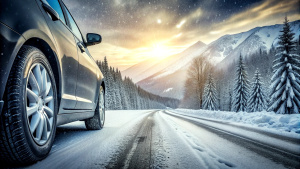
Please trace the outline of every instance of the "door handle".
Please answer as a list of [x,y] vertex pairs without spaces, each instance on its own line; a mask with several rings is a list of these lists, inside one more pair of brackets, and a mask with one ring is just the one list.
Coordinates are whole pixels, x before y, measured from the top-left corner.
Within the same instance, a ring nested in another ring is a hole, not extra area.
[[50,15],[53,21],[59,20],[60,19],[59,14],[48,4],[49,3],[44,0],[41,0],[43,9]]
[[82,53],[85,52],[85,47],[81,44],[83,43],[79,42],[77,44]]

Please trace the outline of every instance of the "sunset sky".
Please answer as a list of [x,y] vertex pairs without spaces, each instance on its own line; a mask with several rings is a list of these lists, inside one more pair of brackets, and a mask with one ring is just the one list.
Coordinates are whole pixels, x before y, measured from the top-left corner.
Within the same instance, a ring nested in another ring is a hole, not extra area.
[[88,32],[93,32],[101,34],[103,38],[103,43],[89,48],[90,51],[94,58],[103,60],[103,56],[107,56],[110,65],[123,70],[143,60],[151,58],[156,59],[161,59],[170,55],[180,52],[197,41],[201,41],[207,44],[226,34],[231,34],[243,32],[258,26],[264,26],[282,23],[286,14],[291,22],[300,18],[299,0],[64,0],[78,24],[84,36]]

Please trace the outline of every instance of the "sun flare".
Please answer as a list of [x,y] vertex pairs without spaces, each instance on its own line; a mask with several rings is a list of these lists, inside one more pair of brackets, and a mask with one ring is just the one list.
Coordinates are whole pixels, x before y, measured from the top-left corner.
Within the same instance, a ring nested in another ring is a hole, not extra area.
[[165,46],[159,44],[155,44],[152,46],[151,57],[154,58],[163,58],[167,56],[168,56],[169,52],[169,49]]

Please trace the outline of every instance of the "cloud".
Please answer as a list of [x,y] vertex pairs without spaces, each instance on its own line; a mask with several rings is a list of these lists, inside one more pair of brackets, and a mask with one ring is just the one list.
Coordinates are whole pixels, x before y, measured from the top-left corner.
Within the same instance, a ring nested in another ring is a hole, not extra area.
[[268,0],[261,3],[253,5],[253,7],[247,10],[237,14],[228,19],[227,21],[214,25],[212,26],[217,30],[213,32],[221,32],[222,34],[226,34],[237,33],[242,31],[246,31],[258,26],[272,25],[275,24],[282,23],[285,15],[288,15],[289,20],[296,20],[300,18],[299,9],[299,0],[291,0],[287,1],[277,0]]

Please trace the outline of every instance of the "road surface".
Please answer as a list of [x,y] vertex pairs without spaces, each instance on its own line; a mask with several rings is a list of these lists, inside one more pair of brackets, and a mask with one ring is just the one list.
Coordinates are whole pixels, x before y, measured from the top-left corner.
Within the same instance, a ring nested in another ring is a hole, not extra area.
[[48,157],[42,161],[30,166],[24,167],[37,169],[44,168],[142,168],[252,168],[300,168],[300,139],[287,137],[252,128],[240,126],[229,123],[186,116],[178,114],[174,111],[158,110],[140,110],[138,111],[107,111],[106,116],[105,128],[99,131],[87,131],[83,122],[76,122],[58,127],[54,145]]

